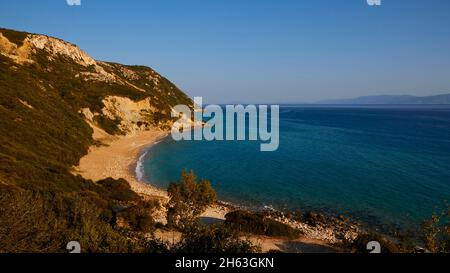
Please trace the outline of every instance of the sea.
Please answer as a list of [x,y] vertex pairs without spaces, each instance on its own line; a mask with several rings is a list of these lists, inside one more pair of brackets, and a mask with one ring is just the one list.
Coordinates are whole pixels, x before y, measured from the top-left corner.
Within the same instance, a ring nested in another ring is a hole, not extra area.
[[280,139],[279,150],[272,152],[261,152],[259,141],[174,141],[170,136],[153,146],[142,154],[137,170],[141,179],[159,188],[166,189],[170,183],[178,180],[183,169],[194,171],[197,177],[211,181],[221,200],[252,209],[271,208],[282,211],[299,212],[315,211],[336,215],[343,215],[377,228],[392,228],[408,230],[418,229],[424,220],[448,207],[450,196],[450,106],[442,105],[282,105],[280,109]]

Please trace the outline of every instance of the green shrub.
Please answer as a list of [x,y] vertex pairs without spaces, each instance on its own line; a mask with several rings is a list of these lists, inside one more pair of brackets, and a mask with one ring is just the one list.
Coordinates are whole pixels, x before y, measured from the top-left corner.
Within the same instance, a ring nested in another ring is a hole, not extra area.
[[103,221],[101,215],[102,209],[96,206],[90,198],[77,194],[60,194],[52,195],[23,190],[16,188],[1,186],[0,191],[0,241],[0,252],[10,253],[15,252],[21,253],[26,252],[66,252],[66,244],[70,241],[79,241],[83,252],[124,252],[133,251],[132,244],[128,238],[112,228],[107,222]]
[[259,235],[263,235],[275,237],[284,237],[295,238],[300,235],[300,231],[297,230],[285,224],[269,218],[265,218],[262,214],[247,212],[249,211],[238,210],[227,214],[225,224],[234,230],[241,232],[254,234]]
[[128,182],[124,179],[120,179],[116,180],[111,178],[106,178],[108,179],[101,180],[96,183],[101,186],[102,186],[105,191],[108,195],[110,199],[121,201],[136,201],[140,199],[139,195],[131,189],[131,188]]
[[197,254],[206,253],[254,253],[259,251],[260,249],[248,241],[240,238],[238,233],[220,224],[218,225],[213,225],[209,226],[197,225],[192,226],[183,234],[181,242],[175,247],[175,252],[186,253],[193,253]]
[[163,254],[170,253],[170,251],[165,243],[157,239],[150,239],[146,237],[142,237],[137,240],[139,246],[142,250],[140,252],[149,254]]
[[344,241],[344,243],[340,246],[345,249],[349,252],[356,253],[368,253],[371,251],[367,249],[367,244],[372,241],[376,241],[380,243],[381,247],[381,253],[400,253],[405,251],[400,244],[396,243],[390,239],[383,235],[375,232],[365,232],[360,234],[359,234],[357,238],[352,242]]
[[138,203],[138,204],[126,209],[125,211],[119,214],[119,216],[124,218],[127,223],[134,231],[138,231],[148,233],[152,231],[156,228],[154,220],[152,214],[157,204],[152,202],[142,201]]
[[197,179],[192,171],[188,174],[183,170],[179,183],[171,183],[168,188],[168,192],[170,199],[167,205],[167,221],[169,226],[183,229],[192,224],[200,214],[204,212],[207,207],[216,201],[216,194],[209,181],[203,180],[197,183]]
[[242,210],[239,210],[228,213],[225,217],[226,219],[225,223],[233,229],[241,232],[261,235],[265,235],[266,231],[266,226],[262,215]]

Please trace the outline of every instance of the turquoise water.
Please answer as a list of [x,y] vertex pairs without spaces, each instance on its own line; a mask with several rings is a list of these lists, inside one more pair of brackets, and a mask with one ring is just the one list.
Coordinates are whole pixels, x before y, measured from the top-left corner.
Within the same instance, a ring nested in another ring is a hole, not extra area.
[[283,106],[280,110],[280,146],[277,152],[260,153],[260,142],[242,141],[188,141],[176,142],[168,138],[150,149],[143,158],[144,179],[161,188],[166,188],[170,182],[178,179],[182,169],[193,169],[198,177],[209,179],[222,200],[252,207],[269,205],[281,210],[316,210],[347,215],[364,221],[370,224],[415,228],[435,211],[444,208],[446,200],[450,199],[450,107],[440,106],[407,107],[403,106],[358,106],[311,107],[305,106]]

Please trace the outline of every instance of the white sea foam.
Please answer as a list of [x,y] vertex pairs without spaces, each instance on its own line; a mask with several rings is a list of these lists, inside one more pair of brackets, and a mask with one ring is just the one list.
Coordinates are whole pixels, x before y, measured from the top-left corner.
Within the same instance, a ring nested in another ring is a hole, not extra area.
[[136,177],[138,181],[142,182],[144,177],[144,170],[143,161],[148,152],[144,152],[139,158],[136,164],[136,170],[135,168]]

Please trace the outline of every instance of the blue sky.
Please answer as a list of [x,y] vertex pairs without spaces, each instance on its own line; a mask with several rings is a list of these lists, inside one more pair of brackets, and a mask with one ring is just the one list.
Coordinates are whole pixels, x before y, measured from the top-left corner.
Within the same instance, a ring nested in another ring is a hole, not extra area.
[[96,59],[150,66],[171,80],[191,96],[203,96],[208,103],[242,102],[253,103],[280,102],[306,102],[329,98],[340,98],[379,94],[401,94],[428,95],[440,93],[450,93],[450,0],[383,0],[380,7],[367,6],[366,0],[138,0],[131,1],[105,0],[81,0],[81,6],[68,6],[65,0],[1,0],[0,5],[0,27],[10,28],[55,36],[76,44]]

